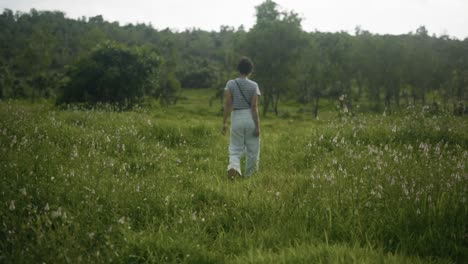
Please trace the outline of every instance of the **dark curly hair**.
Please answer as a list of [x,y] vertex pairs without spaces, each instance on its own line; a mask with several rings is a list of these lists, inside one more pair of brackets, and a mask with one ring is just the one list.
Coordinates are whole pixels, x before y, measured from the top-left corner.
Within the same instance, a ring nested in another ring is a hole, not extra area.
[[239,62],[237,68],[240,73],[244,75],[248,75],[248,74],[252,73],[253,69],[253,63],[251,59],[247,57],[242,57]]

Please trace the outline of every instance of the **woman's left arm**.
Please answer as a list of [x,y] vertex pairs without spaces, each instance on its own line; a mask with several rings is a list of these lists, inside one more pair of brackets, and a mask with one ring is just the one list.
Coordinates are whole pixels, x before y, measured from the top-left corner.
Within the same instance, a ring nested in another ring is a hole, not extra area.
[[258,95],[254,95],[252,98],[251,104],[251,108],[252,116],[255,126],[255,134],[254,134],[257,138],[260,134],[260,124],[258,112]]

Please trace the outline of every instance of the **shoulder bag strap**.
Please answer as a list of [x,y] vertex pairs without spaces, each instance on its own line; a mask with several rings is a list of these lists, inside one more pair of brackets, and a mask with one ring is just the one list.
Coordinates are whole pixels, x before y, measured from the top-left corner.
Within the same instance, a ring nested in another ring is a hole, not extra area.
[[249,106],[250,107],[251,107],[251,103],[247,100],[244,94],[241,89],[239,84],[238,84],[237,80],[234,80],[239,89],[240,92],[245,101]]

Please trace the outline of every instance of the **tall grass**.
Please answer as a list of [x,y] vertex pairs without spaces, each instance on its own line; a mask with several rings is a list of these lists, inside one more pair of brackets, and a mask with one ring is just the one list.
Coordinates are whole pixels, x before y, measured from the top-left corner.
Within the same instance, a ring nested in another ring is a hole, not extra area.
[[468,259],[467,228],[467,193],[468,123],[466,117],[434,116],[415,110],[396,116],[359,115],[354,117],[341,117],[331,114],[329,120],[267,118],[262,120],[262,147],[260,171],[249,179],[227,181],[225,175],[228,139],[219,134],[221,120],[217,113],[219,106],[207,107],[204,95],[195,93],[189,96],[189,103],[171,109],[151,108],[127,112],[114,112],[105,110],[56,109],[46,103],[28,104],[17,102],[0,102],[0,207],[0,262],[59,263],[119,262],[256,263],[373,263],[377,262],[394,263],[462,263]]

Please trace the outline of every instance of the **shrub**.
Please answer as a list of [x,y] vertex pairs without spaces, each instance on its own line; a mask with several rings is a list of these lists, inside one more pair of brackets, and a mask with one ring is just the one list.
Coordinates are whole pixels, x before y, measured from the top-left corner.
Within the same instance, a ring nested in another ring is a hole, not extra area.
[[106,42],[99,45],[87,56],[81,59],[74,65],[72,65],[67,74],[69,81],[63,86],[63,93],[58,102],[59,104],[66,103],[86,103],[92,105],[99,103],[115,103],[121,108],[130,108],[136,103],[140,102],[145,95],[155,95],[158,84],[158,70],[161,63],[160,57],[149,47],[139,47],[131,48],[112,42]]

